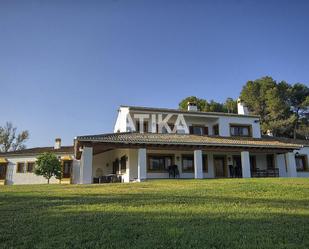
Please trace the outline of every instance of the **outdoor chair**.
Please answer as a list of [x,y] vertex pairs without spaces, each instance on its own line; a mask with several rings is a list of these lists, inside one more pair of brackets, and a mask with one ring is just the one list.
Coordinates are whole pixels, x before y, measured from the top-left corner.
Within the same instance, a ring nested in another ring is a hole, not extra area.
[[178,166],[176,165],[172,165],[168,167],[169,178],[179,178],[179,173]]

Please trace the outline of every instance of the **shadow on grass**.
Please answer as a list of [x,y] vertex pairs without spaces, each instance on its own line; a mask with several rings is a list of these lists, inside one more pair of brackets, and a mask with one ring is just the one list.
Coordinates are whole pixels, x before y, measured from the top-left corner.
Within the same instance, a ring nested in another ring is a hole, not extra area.
[[[308,207],[308,200],[284,200],[273,198],[263,198],[237,197],[203,195],[188,193],[184,196],[177,190],[175,193],[169,192],[110,194],[89,194],[65,196],[34,195],[28,194],[24,196],[11,194],[1,196],[0,205],[1,218],[0,235],[0,245],[4,248],[165,248],[309,248],[309,221],[308,212],[304,212]],[[279,212],[280,207],[286,210],[286,212]]]

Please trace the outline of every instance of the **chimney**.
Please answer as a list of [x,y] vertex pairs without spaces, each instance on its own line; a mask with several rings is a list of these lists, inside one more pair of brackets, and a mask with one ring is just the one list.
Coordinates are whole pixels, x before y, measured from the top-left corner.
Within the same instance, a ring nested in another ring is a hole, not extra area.
[[271,130],[267,130],[267,133],[266,131],[267,136],[273,137],[273,134]]
[[54,149],[56,150],[61,148],[61,138],[56,138],[55,140]]
[[190,111],[198,111],[197,106],[198,105],[194,102],[188,102],[187,105],[187,110]]
[[248,109],[241,100],[240,97],[237,101],[237,106],[238,114],[243,115],[248,115],[249,113]]

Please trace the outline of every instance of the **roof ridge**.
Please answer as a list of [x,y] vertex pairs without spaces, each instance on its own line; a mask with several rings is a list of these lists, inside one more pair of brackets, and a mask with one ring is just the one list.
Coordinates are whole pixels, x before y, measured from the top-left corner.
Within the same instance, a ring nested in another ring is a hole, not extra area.
[[178,112],[193,114],[203,114],[214,115],[233,116],[245,117],[260,118],[260,117],[261,116],[252,114],[246,115],[235,113],[216,112],[195,111],[191,111],[178,109],[174,108],[155,107],[139,106],[124,105],[120,105],[120,109],[121,107],[125,107],[131,109],[136,109],[154,111],[159,111]]

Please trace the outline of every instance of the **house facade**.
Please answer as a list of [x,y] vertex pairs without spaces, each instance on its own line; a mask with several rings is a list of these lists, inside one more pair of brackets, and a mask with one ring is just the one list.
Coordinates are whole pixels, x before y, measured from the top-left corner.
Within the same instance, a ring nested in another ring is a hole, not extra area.
[[[42,177],[36,176],[30,171],[35,159],[40,152],[51,151],[57,155],[63,166],[63,183],[86,184],[118,181],[123,182],[142,181],[147,179],[176,177],[181,178],[193,178],[200,179],[205,178],[248,177],[309,177],[308,165],[309,145],[306,141],[300,141],[261,136],[259,116],[249,115],[245,107],[239,101],[238,108],[238,114],[199,112],[194,104],[189,103],[186,111],[172,109],[129,106],[120,106],[113,133],[96,135],[78,136],[74,139],[74,147],[62,147],[56,142],[54,147],[42,148],[36,148],[15,152],[4,153],[0,154],[0,175],[4,184],[22,184],[47,182]],[[53,178],[53,182],[60,181]]]

